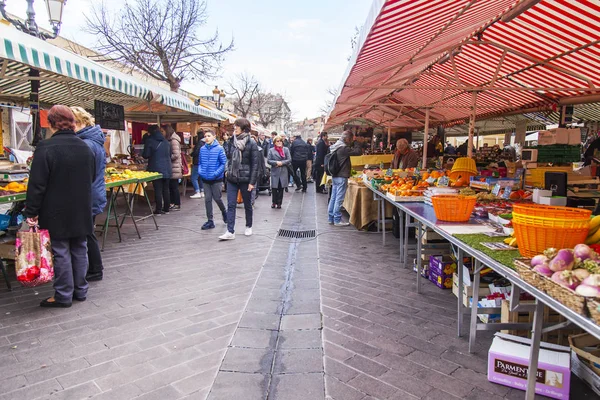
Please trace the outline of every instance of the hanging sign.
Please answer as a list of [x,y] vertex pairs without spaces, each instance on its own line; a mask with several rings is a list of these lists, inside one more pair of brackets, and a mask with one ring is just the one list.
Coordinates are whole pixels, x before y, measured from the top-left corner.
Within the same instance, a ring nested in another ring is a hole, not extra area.
[[125,126],[124,107],[120,105],[95,100],[94,105],[94,109],[95,123],[104,129],[125,130]]

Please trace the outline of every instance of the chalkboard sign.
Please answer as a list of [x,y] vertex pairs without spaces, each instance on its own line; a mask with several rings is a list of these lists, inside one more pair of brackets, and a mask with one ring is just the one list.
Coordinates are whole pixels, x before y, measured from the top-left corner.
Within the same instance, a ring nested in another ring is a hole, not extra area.
[[125,126],[124,107],[120,105],[95,100],[94,107],[95,123],[104,129],[119,130],[125,130]]

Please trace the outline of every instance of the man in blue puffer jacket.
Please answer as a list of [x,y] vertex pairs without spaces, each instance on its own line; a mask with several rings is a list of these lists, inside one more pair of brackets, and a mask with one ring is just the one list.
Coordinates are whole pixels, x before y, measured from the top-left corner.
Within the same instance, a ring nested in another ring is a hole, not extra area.
[[[80,107],[70,107],[75,116],[76,128],[76,136],[84,141],[91,150],[94,155],[94,160],[96,169],[96,173],[92,185],[92,212],[94,223],[97,215],[102,214],[107,202],[105,182],[106,155],[104,147],[105,138],[100,126],[94,124],[94,119],[86,110]],[[86,281],[98,281],[103,279],[103,266],[101,254],[97,239],[93,231],[92,234],[87,236],[88,258],[88,270],[86,276]]]
[[206,214],[208,221],[202,226],[201,230],[206,230],[215,228],[213,217],[213,208],[212,203],[213,197],[222,214],[224,223],[227,223],[227,217],[226,208],[221,198],[222,188],[226,162],[227,160],[223,147],[215,140],[215,133],[207,129],[204,134],[204,139],[205,145],[201,147],[199,160],[198,171],[204,186]]

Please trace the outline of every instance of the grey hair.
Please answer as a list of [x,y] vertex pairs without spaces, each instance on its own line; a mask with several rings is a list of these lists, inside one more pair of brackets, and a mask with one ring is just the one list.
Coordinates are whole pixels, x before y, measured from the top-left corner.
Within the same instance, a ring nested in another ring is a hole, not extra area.
[[397,148],[400,147],[401,144],[407,146],[408,148],[409,144],[408,141],[406,139],[402,138],[397,140],[396,145]]
[[355,135],[351,132],[346,130],[341,134],[340,139],[345,142],[353,138],[354,136]]

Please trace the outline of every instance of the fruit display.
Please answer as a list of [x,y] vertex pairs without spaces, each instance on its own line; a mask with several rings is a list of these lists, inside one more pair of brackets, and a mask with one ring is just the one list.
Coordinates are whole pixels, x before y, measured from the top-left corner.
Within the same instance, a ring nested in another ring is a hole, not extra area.
[[27,185],[25,183],[15,182],[11,182],[4,186],[0,186],[0,190],[9,194],[25,192],[27,191]]
[[585,241],[585,244],[590,245],[595,245],[600,244],[600,215],[596,216],[592,216],[590,220],[590,227],[588,235]]
[[110,167],[111,168],[106,168],[105,177],[105,182],[108,183],[128,180],[141,179],[145,179],[152,176],[156,176],[160,174],[155,172],[141,171],[132,171],[128,169],[122,170]]

